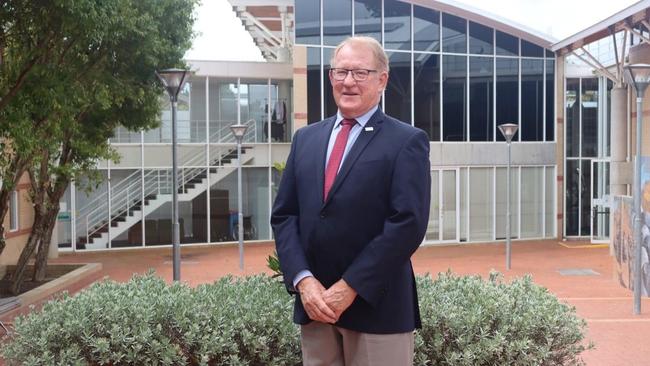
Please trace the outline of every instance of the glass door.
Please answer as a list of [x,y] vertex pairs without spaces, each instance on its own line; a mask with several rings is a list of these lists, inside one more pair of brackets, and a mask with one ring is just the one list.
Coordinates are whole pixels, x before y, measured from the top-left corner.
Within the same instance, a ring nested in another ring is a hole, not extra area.
[[432,170],[431,175],[432,182],[431,187],[431,199],[429,223],[425,237],[425,242],[459,242],[459,177],[458,168],[452,169],[442,169]]
[[608,160],[598,159],[591,160],[591,190],[592,194],[591,201],[591,243],[605,243],[609,242],[610,211],[609,198],[609,170],[610,164]]

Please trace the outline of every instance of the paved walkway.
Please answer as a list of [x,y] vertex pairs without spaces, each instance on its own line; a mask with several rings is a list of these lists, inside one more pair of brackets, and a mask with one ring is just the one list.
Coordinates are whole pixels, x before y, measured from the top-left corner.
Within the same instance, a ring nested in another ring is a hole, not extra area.
[[[596,348],[585,353],[582,357],[588,366],[650,365],[650,299],[643,299],[641,316],[632,315],[632,293],[618,285],[613,276],[613,261],[607,248],[600,246],[590,246],[585,243],[562,243],[547,241],[513,242],[512,268],[509,272],[505,270],[505,250],[503,244],[471,244],[447,246],[430,246],[419,248],[413,259],[415,270],[418,274],[430,273],[435,274],[449,269],[458,274],[475,274],[486,276],[493,269],[504,273],[506,279],[532,274],[534,282],[544,286],[561,299],[575,306],[579,315],[588,321],[587,339],[595,342]],[[209,282],[227,274],[244,275],[267,272],[266,257],[274,251],[271,243],[247,244],[245,250],[245,271],[239,271],[238,247],[229,245],[182,248],[181,279],[192,285]],[[171,282],[172,275],[171,247],[153,249],[70,254],[64,254],[52,263],[78,263],[101,262],[104,270],[100,274],[68,290],[73,292],[95,280],[106,276],[119,281],[126,281],[135,273],[144,273],[151,267],[162,277]],[[558,271],[564,269],[591,269],[599,274],[586,276],[564,276]]]

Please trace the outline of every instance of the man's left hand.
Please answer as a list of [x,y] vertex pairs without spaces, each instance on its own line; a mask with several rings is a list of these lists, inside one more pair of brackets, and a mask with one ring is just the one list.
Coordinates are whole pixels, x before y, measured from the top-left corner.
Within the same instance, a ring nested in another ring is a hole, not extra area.
[[357,294],[355,290],[351,287],[342,279],[340,279],[322,294],[324,300],[327,304],[336,314],[337,318],[352,304]]

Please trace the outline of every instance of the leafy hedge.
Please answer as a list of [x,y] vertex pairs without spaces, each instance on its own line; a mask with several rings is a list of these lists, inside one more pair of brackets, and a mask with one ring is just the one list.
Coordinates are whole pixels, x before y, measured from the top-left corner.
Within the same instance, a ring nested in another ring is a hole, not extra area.
[[[169,285],[152,274],[136,277],[124,284],[108,281],[99,283],[73,297],[67,295],[44,306],[42,310],[17,319],[15,323],[15,334],[3,348],[2,352],[9,365],[89,365],[300,365],[299,329],[291,321],[292,300],[278,281],[263,275],[241,278],[225,277],[212,284],[191,288],[182,284]],[[418,278],[423,326],[416,336],[416,365],[580,365],[579,355],[585,348],[583,337],[585,322],[576,317],[574,309],[561,303],[544,289],[533,284],[529,276],[506,285],[496,273],[487,282],[479,277],[458,277],[446,272],[434,280],[427,276]]]

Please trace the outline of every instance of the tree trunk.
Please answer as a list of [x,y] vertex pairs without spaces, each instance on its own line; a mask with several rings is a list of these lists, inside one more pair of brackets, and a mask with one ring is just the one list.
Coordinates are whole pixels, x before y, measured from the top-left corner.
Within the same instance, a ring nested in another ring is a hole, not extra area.
[[47,270],[47,265],[49,250],[51,242],[53,230],[56,222],[57,215],[59,210],[58,205],[58,198],[56,208],[49,208],[44,218],[44,226],[42,232],[44,236],[39,239],[40,244],[38,248],[38,252],[36,256],[33,280],[36,281],[43,281],[45,278]]
[[6,246],[5,235],[5,228],[2,224],[9,210],[9,203],[11,192],[14,190],[25,170],[24,168],[25,164],[18,158],[14,157],[11,162],[8,169],[4,171],[4,177],[2,177],[2,186],[0,189],[0,256]]
[[11,277],[11,287],[10,291],[15,295],[18,295],[24,281],[26,270],[29,260],[38,246],[38,241],[43,237],[44,221],[44,217],[41,212],[37,209],[35,213],[34,221],[30,235],[26,245],[22,252],[16,265],[16,268]]

